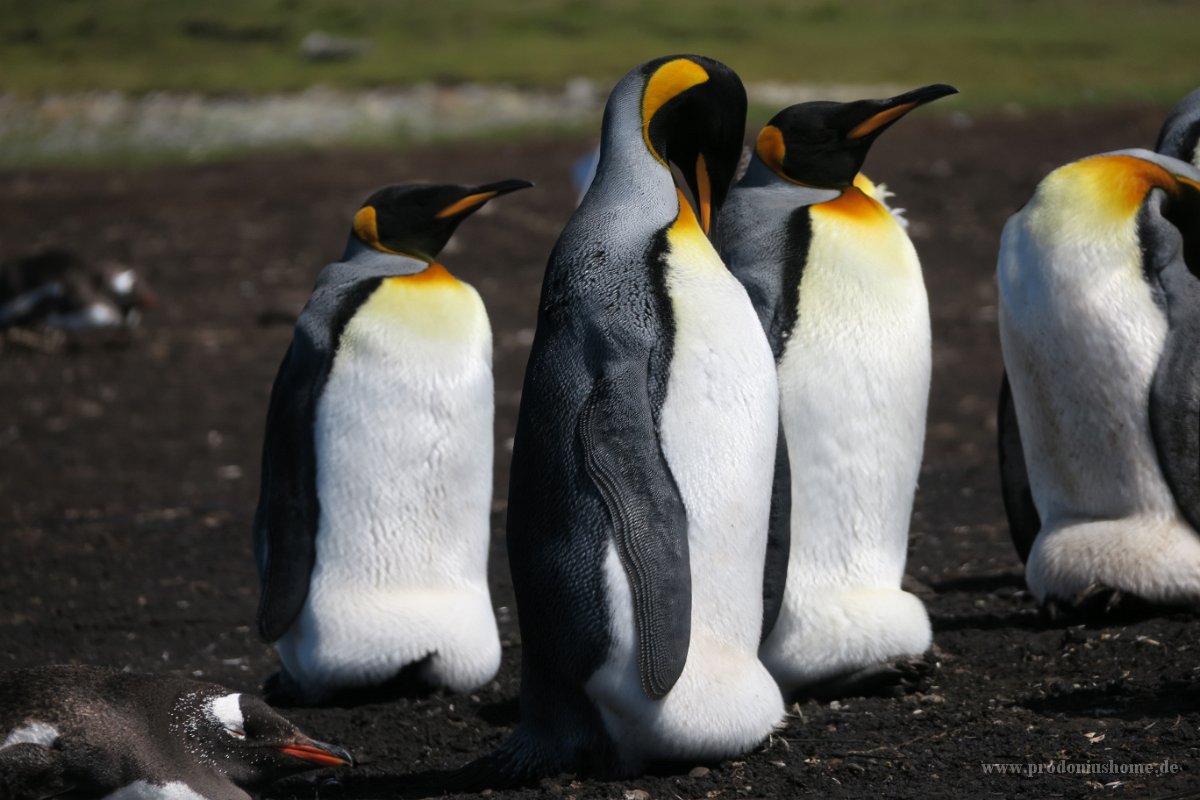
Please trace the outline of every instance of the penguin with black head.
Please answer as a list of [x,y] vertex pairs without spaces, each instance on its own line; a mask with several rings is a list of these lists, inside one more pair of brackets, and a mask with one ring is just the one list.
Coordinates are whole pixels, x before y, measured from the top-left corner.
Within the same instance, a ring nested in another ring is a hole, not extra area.
[[284,700],[312,704],[402,681],[464,692],[488,682],[499,668],[500,648],[486,577],[492,488],[494,399],[490,324],[480,296],[435,259],[459,224],[492,198],[531,186],[527,181],[510,180],[481,186],[405,184],[378,190],[357,211],[343,259],[324,268],[301,316],[272,391],[266,427],[260,498],[254,525],[255,550],[261,583],[258,623],[262,637],[275,644],[283,666],[273,690]]
[[918,257],[901,221],[876,196],[877,188],[860,173],[871,146],[880,135],[913,109],[957,91],[939,83],[883,100],[802,103],[779,112],[759,134],[751,162],[722,213],[722,257],[747,289],[772,348],[779,379],[782,433],[776,461],[772,544],[766,571],[763,660],[787,693],[833,696],[872,691],[906,677],[894,665],[925,652],[931,641],[930,624],[921,600],[900,588],[906,558],[910,516],[923,447],[931,361],[928,303]]
[[748,751],[766,737],[784,714],[780,692],[756,656],[763,611],[761,592],[778,409],[770,350],[746,294],[710,244],[741,151],[746,104],[742,83],[727,66],[699,55],[657,58],[632,70],[616,85],[606,105],[596,176],[550,256],[542,289],[537,329],[527,370],[514,448],[506,534],[522,635],[521,722],[499,750],[467,769],[490,775],[491,784],[521,782],[564,770],[629,775],[659,760],[721,758]]

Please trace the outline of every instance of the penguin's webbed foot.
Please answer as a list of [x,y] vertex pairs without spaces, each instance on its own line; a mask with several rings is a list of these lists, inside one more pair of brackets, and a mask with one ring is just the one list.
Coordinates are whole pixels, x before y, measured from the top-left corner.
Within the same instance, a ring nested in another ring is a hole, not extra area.
[[880,664],[875,664],[825,679],[798,689],[793,699],[800,700],[813,699],[823,702],[850,697],[898,697],[928,689],[934,664],[924,656],[894,659]]
[[1051,623],[1062,625],[1096,623],[1111,623],[1115,621],[1130,621],[1163,615],[1183,610],[1182,606],[1171,606],[1153,602],[1131,593],[1099,584],[1092,584],[1068,600],[1051,596],[1043,603],[1042,610]]

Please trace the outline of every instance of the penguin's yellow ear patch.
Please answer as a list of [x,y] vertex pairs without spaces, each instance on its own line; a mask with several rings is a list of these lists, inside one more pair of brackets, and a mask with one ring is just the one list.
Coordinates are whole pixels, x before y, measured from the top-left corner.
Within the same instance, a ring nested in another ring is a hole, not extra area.
[[644,140],[649,150],[659,161],[663,161],[650,142],[649,133],[650,122],[656,113],[668,102],[686,90],[709,80],[710,76],[706,70],[698,64],[688,59],[680,58],[666,63],[659,67],[650,78],[645,87],[642,100],[642,120]]
[[369,245],[376,246],[379,240],[377,226],[376,212],[374,207],[369,205],[361,208],[355,215],[353,221],[353,230],[358,238]]
[[756,152],[759,158],[773,171],[781,176],[785,177],[783,170],[783,164],[786,154],[786,147],[782,131],[777,126],[769,125],[764,127],[757,138],[756,147]]
[[910,102],[881,111],[854,127],[847,135],[847,139],[854,140],[870,134],[887,124],[903,116],[917,106],[918,102]]
[[367,205],[361,208],[355,215],[353,222],[353,231],[360,240],[369,246],[381,252],[396,255],[408,255],[388,248],[381,243],[378,232],[376,212],[375,207]]
[[435,219],[443,219],[480,205],[490,199],[496,196],[496,191],[491,191],[468,195],[444,208],[435,214]]

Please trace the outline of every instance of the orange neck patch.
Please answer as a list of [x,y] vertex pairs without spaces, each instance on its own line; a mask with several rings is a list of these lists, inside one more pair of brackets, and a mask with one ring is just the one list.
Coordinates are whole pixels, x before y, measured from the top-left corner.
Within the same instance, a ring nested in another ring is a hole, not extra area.
[[441,263],[434,261],[426,269],[410,275],[398,276],[388,279],[407,286],[427,286],[431,287],[444,286],[456,286],[461,284]]
[[889,212],[878,202],[869,196],[857,187],[853,186],[843,191],[839,197],[827,202],[814,205],[813,210],[836,215],[860,223],[873,224],[891,219]]
[[1065,179],[1068,183],[1064,188],[1074,194],[1091,199],[1101,213],[1117,219],[1128,219],[1137,213],[1149,191],[1155,188],[1163,189],[1173,196],[1180,192],[1182,179],[1156,164],[1130,155],[1114,155],[1088,158],[1063,167],[1058,171],[1056,183]]

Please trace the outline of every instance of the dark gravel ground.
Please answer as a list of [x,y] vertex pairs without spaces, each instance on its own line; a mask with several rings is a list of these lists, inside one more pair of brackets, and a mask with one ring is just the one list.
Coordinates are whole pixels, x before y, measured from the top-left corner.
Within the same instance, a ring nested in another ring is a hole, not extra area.
[[[387,798],[405,792],[405,774],[456,767],[501,742],[515,722],[520,644],[503,546],[503,515],[509,451],[544,260],[573,206],[568,164],[591,143],[560,140],[445,147],[394,154],[339,151],[258,157],[216,165],[124,171],[0,171],[0,258],[52,243],[139,266],[162,300],[135,335],[65,343],[6,341],[0,364],[0,667],[73,661],[199,676],[251,691],[276,668],[273,654],[252,629],[257,590],[248,541],[269,385],[291,334],[286,319],[300,308],[320,266],[340,254],[355,204],[381,184],[417,177],[469,183],[518,175],[539,183],[465,224],[447,266],[481,290],[496,329],[497,457],[492,585],[506,652],[498,680],[471,696],[440,695],[340,708],[288,712],[314,735],[346,745],[364,764],[325,786],[295,779],[277,787],[273,797]],[[1000,361],[995,324],[994,258],[1000,227],[1051,167],[1084,154],[1152,143],[1164,109],[1125,109],[944,118],[920,112],[882,137],[867,170],[897,192],[925,266],[934,324],[934,374],[925,460],[914,514],[909,569],[933,616],[936,648],[931,683],[916,695],[796,704],[780,734],[741,759],[619,782],[558,780],[492,797],[634,798],[849,797],[1075,797],[1094,793],[1136,797],[1182,797],[1200,793],[1200,692],[1196,688],[1196,618],[1190,613],[1072,626],[1043,620],[1029,596],[1005,529],[992,442]],[[987,774],[983,764],[1061,762],[1071,766],[1170,761],[1174,774]]]

